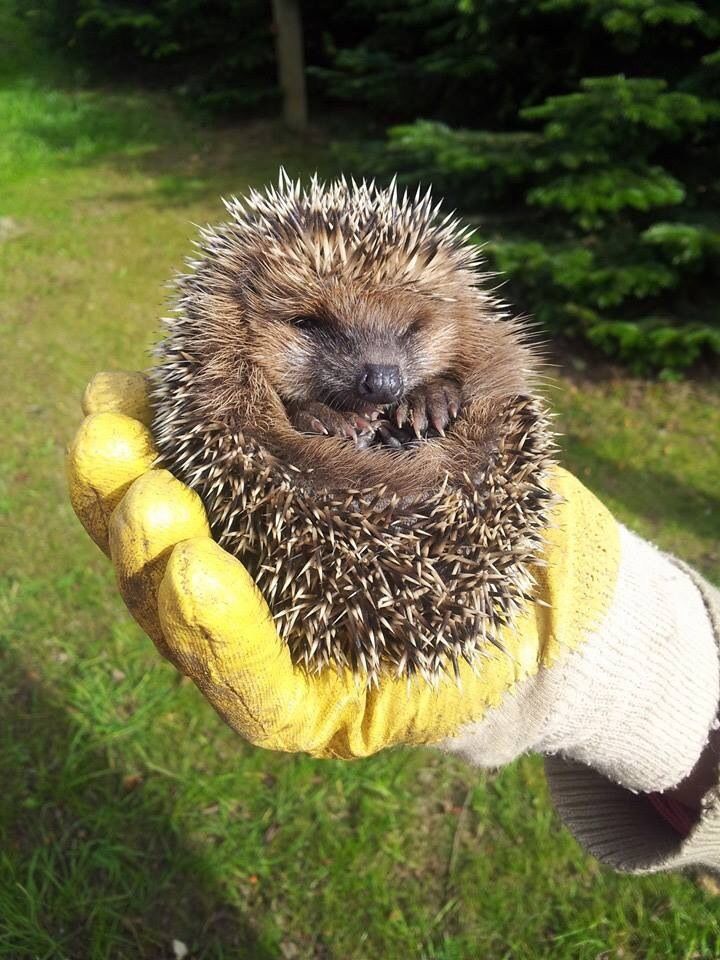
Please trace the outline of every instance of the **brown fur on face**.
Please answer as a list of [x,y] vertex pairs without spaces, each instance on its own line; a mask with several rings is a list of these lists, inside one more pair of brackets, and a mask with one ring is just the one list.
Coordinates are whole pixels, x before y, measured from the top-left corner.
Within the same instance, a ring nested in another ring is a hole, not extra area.
[[376,290],[356,289],[339,274],[297,306],[297,312],[288,316],[287,310],[274,314],[267,312],[260,318],[253,316],[250,325],[253,336],[247,352],[253,363],[263,370],[269,382],[284,402],[320,401],[338,409],[351,410],[363,399],[357,394],[356,383],[366,364],[394,364],[400,369],[404,394],[439,375],[457,368],[460,358],[461,326],[458,322],[459,309],[449,310],[449,304],[433,300],[416,291],[399,289],[380,284]]
[[[485,287],[488,277],[479,270],[479,251],[453,221],[439,221],[429,197],[400,198],[395,191],[337,181],[328,187],[315,181],[305,193],[299,184],[282,177],[278,189],[227,204],[230,222],[202,232],[199,258],[191,263],[194,272],[180,278],[177,316],[168,321],[169,335],[158,349],[160,364],[155,373],[156,429],[161,449],[175,450],[186,426],[212,423],[255,440],[279,459],[312,472],[316,482],[332,486],[385,484],[411,496],[436,486],[443,473],[472,468],[476,453],[468,457],[462,437],[489,398],[528,394],[534,361],[520,327]],[[399,459],[397,453],[379,446],[361,452],[339,437],[314,437],[299,433],[288,419],[287,404],[318,400],[340,409],[354,409],[358,372],[365,363],[394,363],[400,368],[405,394],[442,374],[458,380],[462,391],[462,411],[454,444],[429,441]]]

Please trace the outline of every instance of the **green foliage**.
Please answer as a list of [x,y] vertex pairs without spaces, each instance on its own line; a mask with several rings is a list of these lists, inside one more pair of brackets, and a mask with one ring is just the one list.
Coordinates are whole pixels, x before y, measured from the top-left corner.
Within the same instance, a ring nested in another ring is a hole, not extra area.
[[720,354],[720,331],[707,326],[687,325],[682,329],[662,318],[649,318],[637,321],[607,320],[588,324],[586,331],[587,339],[609,356],[616,356],[629,364],[672,371],[685,368],[696,362],[706,351]]
[[527,195],[527,202],[544,207],[557,207],[572,215],[581,228],[588,229],[603,226],[609,216],[628,208],[644,211],[657,207],[669,206],[681,203],[686,196],[682,184],[659,167],[649,166],[641,170],[633,170],[626,167],[612,167],[559,177],[532,189]]
[[608,33],[632,39],[636,42],[651,29],[660,26],[693,27],[706,36],[716,36],[718,32],[718,19],[699,3],[683,0],[542,0],[541,5],[545,10],[569,10],[574,8],[583,11],[588,20],[600,23]]
[[144,3],[133,0],[122,4],[112,0],[53,0],[39,5],[30,0],[18,0],[19,5],[53,42],[60,44],[97,70],[110,71],[116,74],[141,76],[170,86],[204,109],[213,111],[246,108],[275,96],[275,72],[269,7],[264,0],[223,0],[210,4],[197,0],[154,0]]
[[629,79],[621,75],[580,80],[580,91],[551,98],[541,105],[521,111],[521,119],[545,122],[543,134],[547,147],[544,165],[576,170],[580,165],[610,164],[619,156],[631,156],[644,163],[661,144],[674,142],[691,131],[720,117],[720,106],[717,102],[691,94],[667,91],[667,83],[663,80],[644,78]]
[[[540,138],[533,132],[512,133],[453,129],[442,123],[434,121],[418,121],[413,124],[395,126],[388,131],[387,142],[370,144],[375,166],[396,171],[400,183],[432,182],[437,192],[466,210],[479,208],[490,209],[505,206],[512,191],[527,187],[530,170],[529,159]],[[346,147],[342,158],[351,165],[368,164],[368,145],[364,143],[354,156]]]
[[665,169],[651,162],[661,148],[692,132],[697,136],[707,124],[720,117],[720,103],[694,95],[668,91],[664,81],[645,78],[633,79],[618,76],[582,80],[579,92],[551,98],[542,105],[521,111],[522,119],[544,121],[543,142],[533,166],[540,173],[560,172],[529,191],[526,201],[545,207],[556,207],[570,214],[584,230],[602,227],[614,216],[628,209],[644,211],[681,204],[687,197],[683,183]]
[[701,226],[679,223],[670,223],[658,222],[643,232],[642,241],[660,248],[673,265],[682,266],[693,264],[698,267],[711,264],[720,254],[720,230],[714,230]]
[[[352,105],[360,130],[386,130],[386,137],[342,147],[342,166],[355,173],[398,175],[405,186],[428,181],[462,213],[475,217],[491,258],[510,278],[509,292],[521,311],[534,314],[552,331],[570,333],[643,371],[677,369],[716,355],[718,319],[711,280],[720,266],[720,173],[720,6],[687,0],[394,0],[321,0],[301,7],[314,115],[330,102]],[[268,0],[122,0],[47,0],[15,0],[49,35],[91,63],[147,73],[206,109],[246,111],[277,96]],[[580,323],[584,311],[598,318]],[[64,103],[56,122],[65,123]]]
[[514,124],[520,109],[541,104],[549,97],[571,91],[583,77],[600,77],[633,72],[640,57],[642,78],[662,77],[671,86],[691,90],[696,73],[706,85],[717,72],[713,54],[720,31],[720,11],[698,3],[679,0],[488,0],[348,0],[341,5],[346,17],[335,19],[327,31],[326,51],[332,63],[318,71],[331,97],[361,102],[393,120],[430,118],[466,126],[502,129]]
[[670,266],[654,261],[648,257],[642,260],[634,250],[628,250],[626,258],[607,259],[602,251],[572,246],[558,247],[531,241],[522,243],[493,243],[490,248],[498,265],[502,271],[535,286],[540,296],[546,288],[558,289],[559,295],[555,301],[547,300],[544,309],[561,306],[569,296],[575,296],[585,305],[598,309],[617,307],[629,298],[642,299],[660,294],[676,282],[677,276]]
[[[429,115],[452,121],[461,120],[471,112],[489,121],[494,116],[514,113],[516,98],[511,79],[518,56],[507,31],[505,45],[501,48],[496,42],[502,22],[512,18],[503,14],[501,3],[491,3],[498,15],[494,18],[478,16],[472,5],[451,0],[408,0],[398,3],[393,0],[351,0],[343,5],[357,16],[353,31],[339,20],[326,39],[330,64],[314,66],[313,72],[322,82],[330,96],[346,102],[362,103],[387,118],[406,119]],[[512,17],[525,21],[532,4],[525,0],[512,4]],[[496,81],[499,71],[505,77],[506,88],[504,92]],[[508,68],[498,71],[499,61],[504,57]]]
[[[540,6],[547,16],[575,16],[585,32],[575,37],[577,77],[567,89],[518,110],[515,130],[454,129],[440,122],[423,120],[389,128],[385,153],[374,152],[376,170],[400,170],[405,183],[429,180],[467,211],[477,211],[479,231],[495,267],[509,276],[512,299],[551,331],[574,336],[643,372],[676,370],[720,354],[719,312],[706,306],[715,295],[710,282],[720,267],[720,187],[716,162],[720,145],[720,101],[714,97],[717,63],[706,47],[720,32],[720,22],[692,3],[653,3],[648,0],[546,0]],[[583,70],[597,61],[588,46],[600,28],[606,36],[598,47],[610,50],[625,72],[610,76],[582,76]],[[660,64],[666,31],[672,29],[680,54],[671,64]],[[656,60],[661,76],[626,76],[641,54],[644,68]],[[493,14],[494,4],[467,0],[465,12]],[[490,214],[503,212],[503,222]]]

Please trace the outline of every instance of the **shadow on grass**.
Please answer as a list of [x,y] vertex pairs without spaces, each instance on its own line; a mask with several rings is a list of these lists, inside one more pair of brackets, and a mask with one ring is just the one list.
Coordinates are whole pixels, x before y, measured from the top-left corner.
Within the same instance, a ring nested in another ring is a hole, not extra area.
[[53,54],[25,25],[0,8],[0,55],[6,53],[5,63],[0,65],[0,126],[3,130],[3,141],[0,145],[0,172],[4,180],[24,179],[35,170],[82,168],[102,163],[124,174],[138,173],[144,178],[139,191],[107,198],[162,207],[182,207],[243,189],[247,183],[264,181],[270,168],[284,164],[294,171],[315,167],[326,138],[317,130],[300,137],[290,134],[278,120],[258,118],[256,114],[238,118],[238,123],[224,125],[186,112],[170,94],[120,83],[108,88],[89,86],[74,79],[72,66]]
[[249,181],[265,179],[274,162],[298,167],[313,165],[324,136],[316,132],[300,138],[290,135],[278,121],[246,117],[229,127],[187,114],[169,94],[136,86],[116,84],[111,88],[96,88],[77,81],[72,65],[50,51],[43,39],[34,35],[28,24],[0,6],[0,126],[3,130],[3,142],[0,146],[0,170],[5,180],[23,179],[34,169],[80,168],[103,162],[123,173],[138,172],[146,178],[142,191],[122,199],[167,207],[181,207],[239,189]]
[[275,956],[259,943],[250,920],[228,905],[200,857],[177,834],[167,802],[173,795],[167,784],[142,783],[125,771],[111,769],[104,751],[30,670],[0,652],[0,677],[5,692],[0,709],[0,781],[3,785],[0,805],[7,828],[3,841],[0,946],[9,947],[9,956],[100,958],[105,957],[155,960],[173,956],[173,938],[185,942],[194,958],[244,957],[267,960]]

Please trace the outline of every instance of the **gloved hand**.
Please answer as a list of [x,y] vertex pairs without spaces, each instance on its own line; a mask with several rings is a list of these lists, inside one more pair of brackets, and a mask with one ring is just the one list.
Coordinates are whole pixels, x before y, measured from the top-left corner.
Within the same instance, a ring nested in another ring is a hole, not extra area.
[[475,672],[463,664],[458,684],[451,678],[434,688],[421,679],[386,679],[376,688],[366,689],[349,675],[330,672],[310,678],[292,665],[287,648],[279,641],[268,608],[242,564],[213,542],[200,498],[165,470],[156,468],[145,379],[142,374],[102,373],[93,378],[83,398],[84,420],[68,454],[69,486],[73,507],[92,538],[112,559],[121,593],[131,613],[167,659],[192,680],[225,722],[256,746],[323,757],[363,757],[394,744],[438,744],[471,757],[476,764],[498,766],[529,750],[556,754],[587,765],[633,790],[660,790],[675,784],[690,770],[701,751],[718,704],[717,654],[708,614],[696,585],[675,563],[621,527],[595,497],[570,474],[558,468],[551,482],[560,499],[547,535],[542,567],[536,569],[537,600],[502,637],[507,654],[492,648]]

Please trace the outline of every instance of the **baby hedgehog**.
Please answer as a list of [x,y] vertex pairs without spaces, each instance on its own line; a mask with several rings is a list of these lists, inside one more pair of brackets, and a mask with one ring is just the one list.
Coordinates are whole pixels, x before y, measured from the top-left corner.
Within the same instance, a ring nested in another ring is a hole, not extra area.
[[198,492],[206,505],[215,539],[245,563],[267,600],[278,628],[298,664],[309,670],[348,668],[371,683],[385,670],[402,676],[419,672],[433,682],[464,658],[475,665],[491,643],[501,647],[501,630],[532,595],[532,573],[551,501],[547,480],[553,447],[544,409],[533,393],[534,356],[523,327],[488,290],[478,248],[452,216],[441,219],[429,193],[414,196],[340,179],[327,186],[314,178],[306,188],[281,173],[278,187],[226,203],[229,221],[200,232],[199,255],[177,282],[179,297],[151,375],[155,433],[163,464]]

